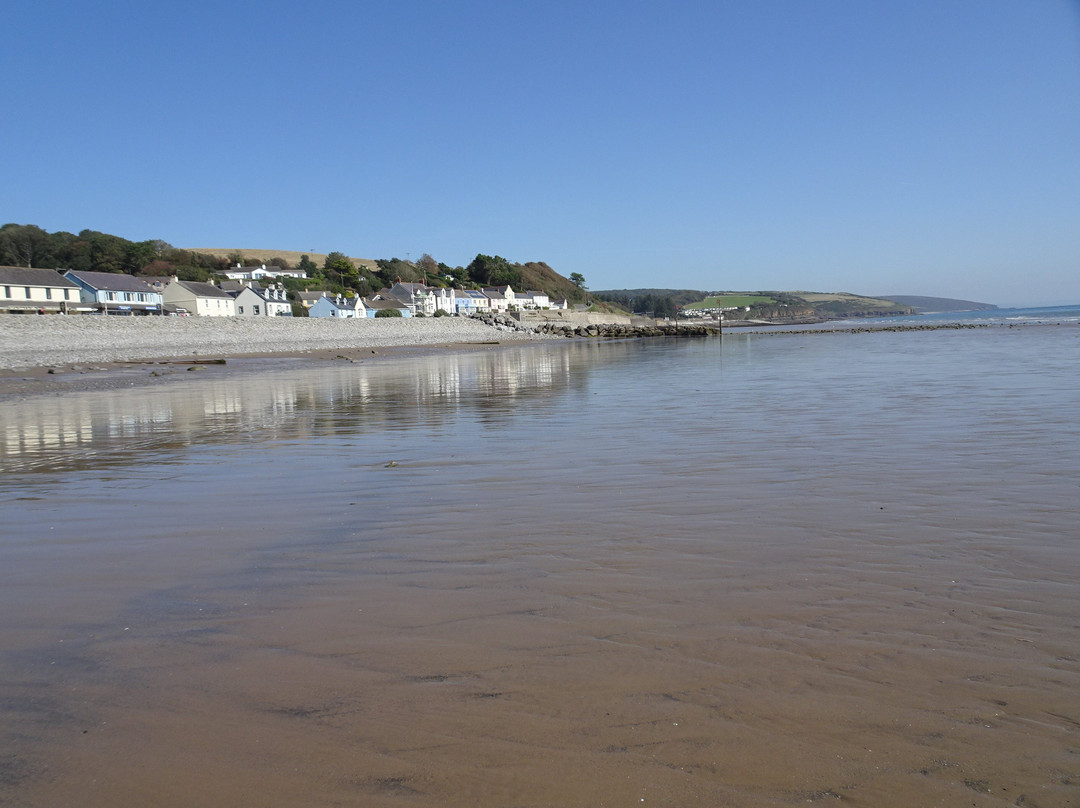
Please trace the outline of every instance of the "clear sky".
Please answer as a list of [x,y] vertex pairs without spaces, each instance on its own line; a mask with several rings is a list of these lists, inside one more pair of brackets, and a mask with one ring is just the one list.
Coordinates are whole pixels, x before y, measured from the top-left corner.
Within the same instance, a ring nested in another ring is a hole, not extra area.
[[1080,302],[1080,1],[1056,0],[594,0],[590,2],[461,0],[188,2],[37,0],[6,5],[0,63],[1,222],[36,224],[49,231],[95,229],[135,240],[161,238],[176,246],[332,251],[368,258],[432,256],[462,266],[479,253],[547,262],[564,275],[580,271],[591,288],[795,289],[951,296],[1008,305]]

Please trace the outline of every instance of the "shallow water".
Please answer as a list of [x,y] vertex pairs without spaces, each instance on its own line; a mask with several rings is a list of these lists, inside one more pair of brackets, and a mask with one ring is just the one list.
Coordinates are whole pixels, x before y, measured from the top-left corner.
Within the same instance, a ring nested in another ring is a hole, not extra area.
[[1076,805],[1080,791],[1080,685],[1076,451],[1080,429],[1080,330],[1047,326],[969,331],[839,334],[735,334],[712,340],[535,345],[466,355],[249,373],[130,391],[99,392],[5,403],[0,451],[0,704],[0,803],[23,806],[206,805],[772,805],[837,800],[857,805]]

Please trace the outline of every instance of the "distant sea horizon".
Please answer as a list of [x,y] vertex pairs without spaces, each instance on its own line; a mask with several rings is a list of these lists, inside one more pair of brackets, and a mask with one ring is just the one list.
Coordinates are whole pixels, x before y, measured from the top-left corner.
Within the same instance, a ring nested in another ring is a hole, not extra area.
[[926,312],[921,314],[882,318],[891,322],[923,322],[930,320],[941,322],[957,321],[968,322],[994,322],[1015,323],[1022,322],[1029,323],[1080,322],[1080,303],[1033,307],[999,307],[994,309],[936,312]]

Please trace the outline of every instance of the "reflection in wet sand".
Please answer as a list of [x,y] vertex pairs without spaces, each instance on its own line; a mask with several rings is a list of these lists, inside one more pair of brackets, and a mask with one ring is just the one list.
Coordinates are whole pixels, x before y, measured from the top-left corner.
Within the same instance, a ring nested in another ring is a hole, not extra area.
[[[573,371],[597,346],[579,346],[577,350],[553,351],[523,348],[432,358],[399,359],[390,367],[383,363],[353,364],[317,375],[277,371],[254,375],[139,391],[139,395],[114,391],[59,398],[43,398],[6,404],[0,465],[6,471],[57,469],[128,461],[141,462],[156,448],[255,441],[292,440],[390,428],[401,422],[415,428],[418,413],[430,424],[442,418],[444,410],[465,406],[482,412],[485,418],[510,418],[520,398],[550,395],[573,384]],[[605,361],[616,361],[620,350],[616,347]]]
[[[61,416],[20,414],[24,435],[90,434],[81,463],[68,465],[27,437],[28,451],[5,455],[0,583],[0,802],[17,805],[777,805],[842,802],[867,806],[1075,805],[1080,772],[1074,463],[1080,384],[1070,370],[1076,346],[1053,335],[879,335],[543,348],[494,358],[419,360],[407,369],[342,367],[141,393],[139,404],[91,393]],[[110,432],[114,417],[126,425],[134,450]]]

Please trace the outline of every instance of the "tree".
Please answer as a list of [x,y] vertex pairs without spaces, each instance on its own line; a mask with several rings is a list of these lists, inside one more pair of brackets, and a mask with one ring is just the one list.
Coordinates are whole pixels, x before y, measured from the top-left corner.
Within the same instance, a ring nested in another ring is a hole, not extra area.
[[93,271],[104,272],[123,272],[126,258],[128,241],[119,237],[99,232],[84,230],[79,234],[81,238],[87,238],[90,243],[90,251]]
[[36,225],[21,225],[10,223],[0,228],[0,254],[6,264],[18,266],[33,267],[41,266],[47,255],[49,240],[48,233]]
[[570,282],[580,289],[586,289],[585,282],[585,277],[581,274],[577,272],[574,272],[569,275]]
[[323,268],[328,278],[337,278],[339,283],[344,286],[353,284],[359,281],[359,276],[356,268],[352,261],[341,252],[335,251],[328,254],[324,262]]
[[422,280],[423,276],[414,264],[396,257],[389,259],[376,259],[377,268],[376,277],[387,286],[391,286],[398,281],[407,282],[418,282]]
[[141,242],[129,243],[125,245],[123,262],[121,267],[126,274],[136,274],[141,268],[150,264],[157,258],[160,252],[158,242],[150,240]]
[[488,256],[479,253],[466,269],[468,275],[475,284],[488,287],[509,285],[510,286],[520,285],[521,269],[500,256]]
[[298,265],[297,269],[305,272],[308,277],[312,277],[317,271],[317,265],[311,260],[307,254],[303,254]]
[[417,261],[416,266],[419,271],[425,276],[430,276],[437,277],[439,274],[439,264],[430,254],[424,253],[421,258]]
[[386,308],[377,310],[375,316],[377,318],[385,318],[402,317],[401,311],[395,308]]

